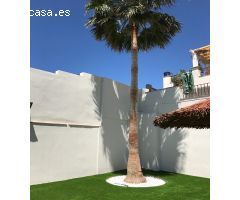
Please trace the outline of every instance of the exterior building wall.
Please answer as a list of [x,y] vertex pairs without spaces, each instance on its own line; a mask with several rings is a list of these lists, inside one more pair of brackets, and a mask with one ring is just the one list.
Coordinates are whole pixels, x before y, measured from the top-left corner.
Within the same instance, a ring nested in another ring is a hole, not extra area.
[[129,119],[130,101],[130,91],[129,87],[125,85],[109,79],[102,79],[102,85],[101,108],[101,123],[99,143],[98,152],[99,152],[98,173],[102,173],[120,170],[126,168],[127,161],[127,157],[128,147],[127,149],[128,139],[127,132]]
[[80,125],[89,125],[100,126],[101,121],[97,112],[100,99],[100,83],[101,79],[97,77],[91,76],[87,74],[81,76],[58,71],[56,74],[34,69],[31,69],[31,73],[30,100],[33,104],[31,110],[31,121],[36,122],[41,122],[68,123]]
[[139,130],[140,152],[143,168],[155,170],[162,170],[203,177],[210,177],[210,155],[209,151],[210,147],[210,129],[190,129],[186,128],[182,129],[162,129],[153,125],[153,120],[155,116],[181,108],[198,102],[204,98],[181,101],[181,89],[175,87],[161,90],[149,93],[142,94],[142,98],[139,104],[139,110],[141,113],[139,117],[139,121],[140,125]]
[[167,77],[163,77],[163,88],[167,88],[172,87],[174,86],[172,80],[172,76],[165,76]]
[[[210,84],[210,75],[201,76],[201,72],[200,69],[195,68],[192,72],[194,83],[195,87],[197,85],[206,84],[206,83]],[[171,81],[171,77],[164,77],[163,80],[163,88],[166,88],[173,87],[173,82]]]
[[208,83],[209,85],[210,83],[210,75],[208,75],[206,76],[198,77],[194,79],[194,85],[199,85]]
[[65,126],[57,124],[41,124],[31,123],[31,137],[30,166],[31,184],[37,184],[70,179],[85,176],[93,175],[97,174],[97,148],[98,142],[99,128],[92,128],[70,127]]
[[[31,151],[31,184],[36,184],[63,180],[114,171],[126,168],[127,164],[128,150],[128,132],[130,101],[130,87],[112,80],[98,77],[84,73],[77,75],[59,71],[55,73],[51,73],[35,69],[31,69],[31,102],[33,102],[31,109],[31,124],[30,137],[31,141],[30,145]],[[139,138],[141,163],[144,168],[155,170],[164,170],[199,176],[209,177],[209,130],[201,130],[189,129],[178,131],[173,129],[165,130],[153,126],[152,120],[156,115],[174,110],[185,105],[189,102],[180,102],[181,90],[178,88],[169,88],[152,92],[146,93],[142,90],[139,91],[139,101],[138,105],[139,115]]]
[[58,71],[55,74],[35,69],[31,69],[31,102],[33,102],[31,109],[31,128],[30,133],[31,143],[31,184],[35,184],[56,181],[85,176],[114,171],[126,168],[128,147],[127,149],[128,140],[127,133],[129,119],[130,97],[129,87],[112,80],[93,76],[87,73],[83,73],[76,75]]
[[208,83],[209,85],[210,83],[210,75],[202,76],[201,77],[201,73],[200,68],[199,70],[197,66],[196,68],[193,69],[192,73],[194,81],[194,85],[199,85]]

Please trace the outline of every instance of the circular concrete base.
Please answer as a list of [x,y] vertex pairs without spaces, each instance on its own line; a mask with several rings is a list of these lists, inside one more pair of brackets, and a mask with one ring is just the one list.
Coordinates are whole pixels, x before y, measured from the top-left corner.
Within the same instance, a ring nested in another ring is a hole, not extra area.
[[146,176],[145,177],[147,181],[144,183],[136,184],[132,184],[124,182],[124,180],[126,176],[125,175],[123,176],[115,176],[107,179],[106,182],[108,182],[110,184],[118,186],[127,187],[154,187],[164,185],[166,182],[164,180],[157,178]]

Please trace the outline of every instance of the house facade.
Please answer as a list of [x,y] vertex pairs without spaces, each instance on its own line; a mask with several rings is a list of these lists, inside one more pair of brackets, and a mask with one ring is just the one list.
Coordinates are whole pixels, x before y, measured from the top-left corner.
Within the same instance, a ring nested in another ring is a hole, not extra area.
[[[191,70],[194,82],[194,87],[193,92],[187,95],[184,95],[183,99],[191,98],[206,97],[210,95],[210,45],[207,45],[190,51],[192,58],[192,67],[189,69]],[[174,75],[170,72],[166,72],[164,73],[163,82],[163,88],[175,87],[173,82],[172,79]]]

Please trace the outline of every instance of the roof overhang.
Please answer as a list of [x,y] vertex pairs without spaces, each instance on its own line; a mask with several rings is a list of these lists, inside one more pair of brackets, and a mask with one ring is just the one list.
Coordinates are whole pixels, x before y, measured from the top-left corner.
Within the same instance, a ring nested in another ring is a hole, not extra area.
[[196,53],[200,61],[201,61],[206,64],[209,64],[210,62],[210,45],[208,45],[192,50],[195,54]]

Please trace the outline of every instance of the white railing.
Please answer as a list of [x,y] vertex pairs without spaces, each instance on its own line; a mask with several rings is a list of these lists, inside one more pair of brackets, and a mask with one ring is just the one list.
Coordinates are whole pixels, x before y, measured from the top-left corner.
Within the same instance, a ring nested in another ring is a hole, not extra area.
[[183,91],[183,95],[181,100],[190,99],[205,97],[209,97],[210,95],[210,84],[208,83],[204,83],[206,84],[202,84],[196,85],[194,86],[192,91],[188,93],[184,93],[184,90],[181,91]]

